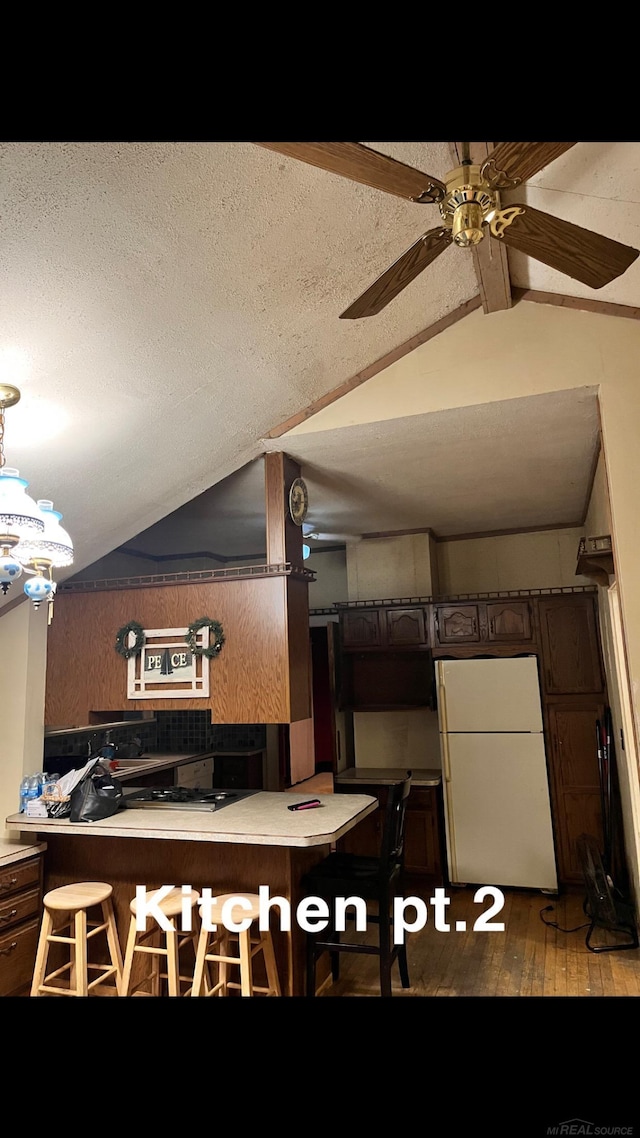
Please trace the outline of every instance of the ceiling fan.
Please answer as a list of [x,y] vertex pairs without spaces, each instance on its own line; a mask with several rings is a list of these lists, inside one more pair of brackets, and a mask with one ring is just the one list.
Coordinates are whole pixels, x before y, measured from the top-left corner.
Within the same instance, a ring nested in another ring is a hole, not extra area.
[[308,539],[333,542],[342,544],[351,543],[356,543],[362,541],[362,536],[358,534],[347,533],[319,532],[313,525],[304,523],[302,528],[305,541]]
[[339,316],[343,320],[376,315],[451,245],[470,249],[487,235],[597,290],[623,274],[636,259],[640,251],[519,202],[502,208],[499,193],[519,186],[576,144],[572,142],[499,142],[480,166],[471,162],[469,143],[462,143],[462,162],[441,180],[356,142],[261,142],[257,144],[415,203],[439,205],[440,223],[423,234]]

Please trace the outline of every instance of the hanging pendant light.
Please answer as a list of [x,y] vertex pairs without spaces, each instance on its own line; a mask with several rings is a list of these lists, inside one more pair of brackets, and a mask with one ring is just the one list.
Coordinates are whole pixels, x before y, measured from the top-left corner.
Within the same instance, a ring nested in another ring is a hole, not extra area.
[[71,565],[73,561],[73,545],[69,535],[60,524],[63,515],[53,509],[53,502],[42,498],[36,503],[26,492],[28,483],[19,477],[19,471],[5,466],[4,447],[4,410],[20,400],[20,391],[11,385],[0,384],[0,587],[5,595],[11,583],[25,571],[31,575],[24,585],[24,591],[37,609],[43,600],[49,600],[49,622],[52,618],[53,597],[56,587],[52,577],[52,568]]

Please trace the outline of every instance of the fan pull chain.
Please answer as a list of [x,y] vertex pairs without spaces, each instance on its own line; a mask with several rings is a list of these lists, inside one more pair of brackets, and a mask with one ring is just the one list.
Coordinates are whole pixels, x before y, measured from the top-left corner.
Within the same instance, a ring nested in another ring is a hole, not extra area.
[[4,444],[4,426],[5,422],[4,407],[0,406],[0,469],[5,465]]

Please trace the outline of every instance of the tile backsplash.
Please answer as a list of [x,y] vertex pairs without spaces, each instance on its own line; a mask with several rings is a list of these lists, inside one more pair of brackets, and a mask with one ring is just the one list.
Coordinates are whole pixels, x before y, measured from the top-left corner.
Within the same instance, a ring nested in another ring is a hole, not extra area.
[[197,711],[175,712],[156,712],[157,730],[157,751],[204,750],[249,750],[266,746],[266,726],[262,724],[250,725],[211,724],[209,712]]
[[94,732],[73,732],[45,737],[44,746],[45,769],[46,760],[58,756],[86,758],[90,740],[95,751],[104,743],[107,730],[111,741],[120,746],[132,742],[135,738],[139,739],[144,753],[156,753],[213,750],[250,750],[266,746],[266,726],[262,724],[211,724],[209,711],[180,711],[156,712],[154,720],[132,720],[131,723],[112,728],[96,726]]

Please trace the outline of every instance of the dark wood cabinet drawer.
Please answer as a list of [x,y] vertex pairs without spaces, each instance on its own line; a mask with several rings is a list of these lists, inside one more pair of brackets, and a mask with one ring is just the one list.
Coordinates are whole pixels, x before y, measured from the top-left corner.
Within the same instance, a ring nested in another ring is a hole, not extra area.
[[387,642],[389,646],[406,647],[416,645],[423,645],[427,643],[425,615],[423,608],[408,608],[404,609],[394,609],[386,611],[386,626]]
[[508,601],[506,602],[491,602],[486,604],[486,610],[488,637],[489,641],[498,642],[515,642],[528,641],[532,639],[532,626],[530,606],[527,601]]
[[428,787],[418,788],[412,785],[407,807],[408,810],[427,810],[436,812],[437,808],[437,789]]
[[0,900],[11,894],[27,888],[31,885],[40,886],[41,862],[40,857],[35,857],[26,861],[15,864],[0,871]]
[[30,985],[33,973],[40,922],[37,918],[19,926],[14,930],[0,935],[0,997],[18,994]]
[[438,643],[442,645],[450,644],[479,642],[481,638],[479,616],[479,606],[475,604],[463,604],[459,605],[436,605],[436,626]]
[[10,898],[0,900],[0,936],[10,928],[33,915],[39,918],[41,906],[41,892],[38,887],[18,894]]
[[378,609],[369,611],[347,611],[341,615],[341,626],[342,640],[344,647],[380,647],[383,642],[381,620],[381,613]]

